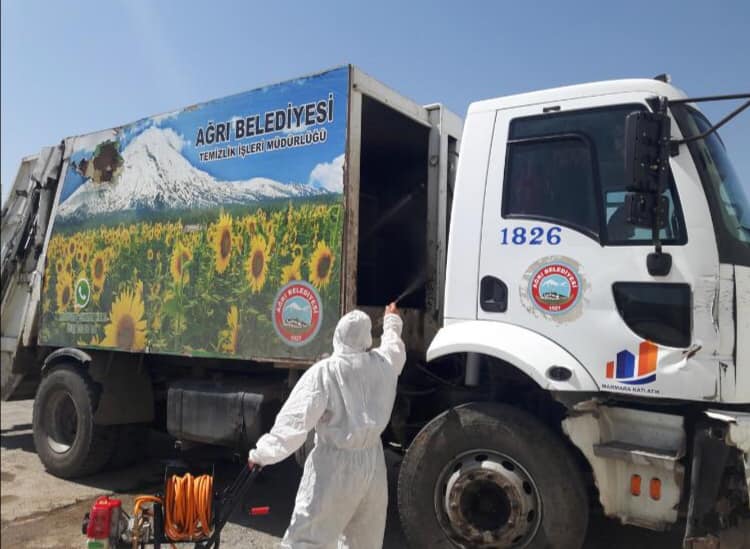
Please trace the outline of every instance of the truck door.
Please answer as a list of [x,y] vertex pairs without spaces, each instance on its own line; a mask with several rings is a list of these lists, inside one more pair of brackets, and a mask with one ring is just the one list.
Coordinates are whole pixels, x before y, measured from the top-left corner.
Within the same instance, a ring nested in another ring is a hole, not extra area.
[[[665,252],[672,255],[673,265],[667,277],[651,276],[647,269],[647,255],[653,251],[650,230],[635,228],[625,219],[624,136],[625,117],[634,110],[649,109],[642,94],[619,94],[497,111],[485,192],[479,273],[481,291],[477,304],[477,319],[518,324],[551,339],[573,354],[589,371],[603,391],[700,400],[718,398],[718,339],[711,312],[718,282],[718,256],[707,204],[699,184],[686,176],[680,163],[688,155],[672,159],[670,184],[665,193],[669,203],[668,224],[660,231]],[[507,288],[507,303],[498,305],[495,297],[504,284]],[[551,364],[538,365],[545,372]],[[678,192],[675,179],[683,183]]]

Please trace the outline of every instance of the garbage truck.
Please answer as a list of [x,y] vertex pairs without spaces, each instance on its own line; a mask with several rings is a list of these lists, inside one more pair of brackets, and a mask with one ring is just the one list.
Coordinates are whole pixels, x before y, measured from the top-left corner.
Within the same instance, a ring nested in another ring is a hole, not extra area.
[[[377,340],[383,305],[399,296],[409,357],[383,443],[401,454],[397,499],[405,534],[413,547],[581,547],[591,510],[653,531],[685,526],[685,547],[714,547],[722,530],[748,521],[750,471],[750,192],[734,171],[716,128],[700,112],[702,100],[747,99],[748,95],[690,98],[663,77],[571,85],[472,103],[464,121],[440,104],[418,105],[350,65],[151,117],[116,128],[68,138],[23,160],[2,213],[2,399],[34,398],[33,435],[39,457],[49,473],[68,479],[131,461],[152,428],[168,431],[183,448],[198,443],[248,449],[267,427],[304,368],[332,352],[331,337],[339,315],[356,307],[371,315]],[[312,438],[297,453],[301,460],[314,443]]]

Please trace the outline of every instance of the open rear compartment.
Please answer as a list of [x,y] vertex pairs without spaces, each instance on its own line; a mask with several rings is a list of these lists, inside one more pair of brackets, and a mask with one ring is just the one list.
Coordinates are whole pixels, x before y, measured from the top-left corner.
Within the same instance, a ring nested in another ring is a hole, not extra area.
[[343,301],[345,311],[358,308],[368,313],[373,320],[374,336],[379,336],[384,305],[397,299],[405,324],[403,337],[408,349],[423,360],[427,345],[440,326],[449,215],[455,165],[462,128],[462,120],[439,104],[422,106],[400,95],[351,66],[347,161],[345,167],[346,193],[346,214]]
[[403,295],[399,304],[401,308],[425,311],[425,282],[427,265],[427,176],[429,129],[372,98],[364,96],[362,102],[362,138],[360,172],[358,256],[357,261],[357,305],[361,307],[381,307]]
[[425,349],[424,321],[428,303],[426,281],[433,276],[434,264],[428,252],[428,203],[430,140],[434,135],[426,109],[400,96],[353,68],[349,136],[346,249],[347,253],[345,309],[358,308],[368,313],[373,320],[374,336],[378,337],[384,306],[400,297],[399,307],[405,320],[404,338],[410,351],[423,353]]

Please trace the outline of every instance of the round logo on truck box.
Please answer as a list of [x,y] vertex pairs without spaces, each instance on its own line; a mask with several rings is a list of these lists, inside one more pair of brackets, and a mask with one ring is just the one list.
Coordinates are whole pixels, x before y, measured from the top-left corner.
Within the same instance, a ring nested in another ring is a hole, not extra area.
[[322,317],[322,308],[320,296],[312,285],[299,281],[293,281],[280,289],[274,301],[273,312],[273,321],[276,332],[285,343],[291,346],[303,346],[316,336],[320,328]]

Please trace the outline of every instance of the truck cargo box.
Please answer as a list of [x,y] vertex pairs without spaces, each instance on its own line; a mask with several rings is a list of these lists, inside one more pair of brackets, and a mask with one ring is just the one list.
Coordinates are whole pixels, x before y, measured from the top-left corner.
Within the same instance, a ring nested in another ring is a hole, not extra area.
[[419,347],[439,315],[439,254],[444,253],[450,152],[456,153],[461,121],[438,106],[424,108],[400,96],[348,65],[337,69],[139,120],[133,124],[65,140],[63,166],[42,288],[39,344],[143,353],[239,359],[287,363],[310,362],[329,352],[334,326],[342,312],[358,306],[374,313],[415,280],[427,282],[405,299],[412,343]]

